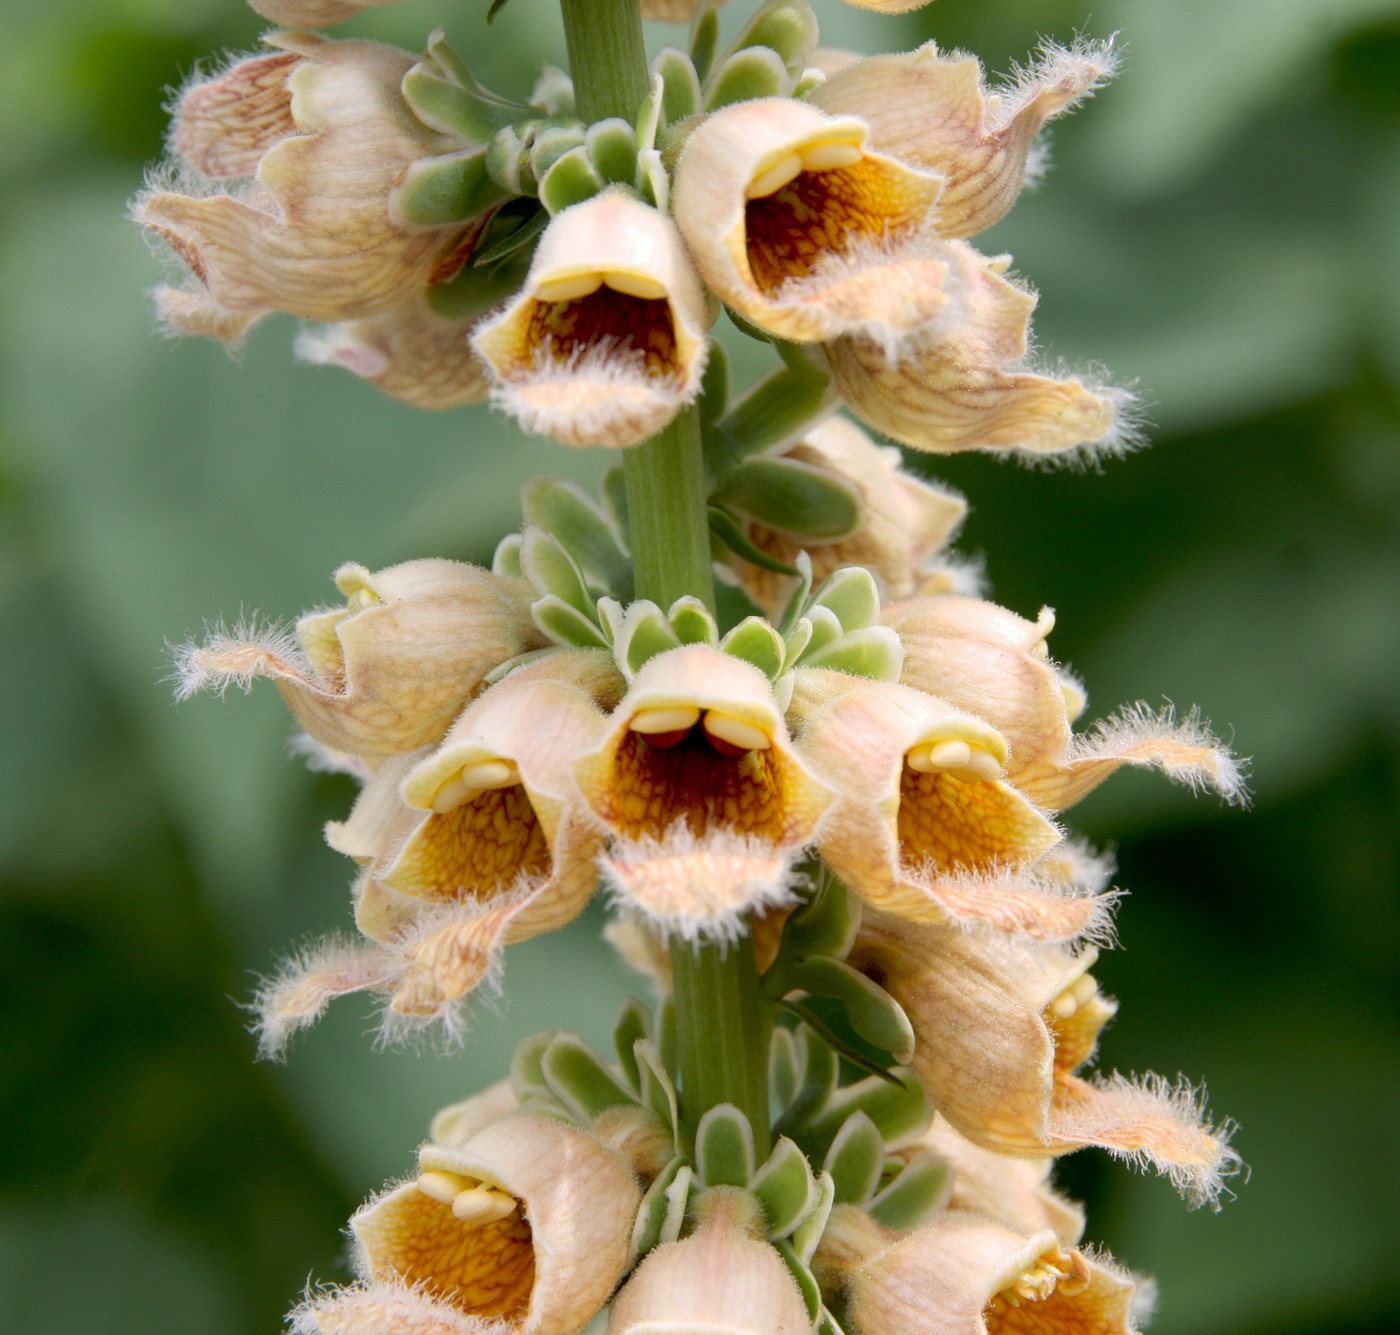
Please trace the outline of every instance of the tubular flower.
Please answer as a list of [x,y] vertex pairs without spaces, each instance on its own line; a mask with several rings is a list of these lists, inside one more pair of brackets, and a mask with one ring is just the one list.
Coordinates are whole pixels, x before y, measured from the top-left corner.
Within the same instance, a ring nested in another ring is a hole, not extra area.
[[262,315],[277,310],[324,321],[356,320],[390,309],[429,279],[440,255],[453,244],[452,232],[403,227],[392,216],[390,195],[410,164],[453,145],[417,120],[402,99],[399,84],[416,59],[408,53],[366,41],[332,41],[307,32],[274,34],[266,40],[279,54],[245,59],[210,81],[190,86],[177,105],[172,143],[182,167],[212,182],[244,182],[197,197],[156,187],[137,200],[135,217],[170,245],[203,287],[191,293],[159,295],[162,312],[179,330],[234,337]]
[[482,323],[471,340],[496,380],[492,400],[532,434],[548,434],[569,445],[628,446],[655,434],[698,394],[706,358],[708,317],[704,294],[671,220],[636,198],[615,188],[560,212],[545,230],[522,291],[498,314]]
[[856,332],[886,350],[945,308],[947,265],[940,248],[926,237],[926,223],[942,185],[938,178],[867,147],[867,123],[854,117],[831,117],[802,102],[767,99],[731,105],[705,118],[687,139],[675,176],[674,212],[701,275],[722,300],[762,330],[793,342],[816,342]]
[[1139,702],[1075,735],[1070,727],[1087,703],[1081,683],[1050,661],[1046,639],[1054,625],[1054,613],[1045,608],[1034,623],[982,599],[931,598],[887,605],[882,611],[882,623],[897,631],[906,650],[901,681],[984,717],[1006,737],[1010,747],[1008,780],[1044,809],[1056,811],[1070,807],[1124,765],[1154,767],[1194,789],[1208,788],[1233,803],[1246,797],[1242,767],[1193,710],[1178,721],[1170,708],[1158,712]]
[[[925,563],[955,535],[968,509],[965,501],[955,493],[923,480],[901,468],[898,450],[876,444],[859,428],[842,417],[832,417],[809,431],[802,439],[782,452],[782,457],[836,475],[860,493],[862,522],[856,533],[836,541],[818,541],[808,536],[784,534],[749,519],[745,534],[760,550],[788,565],[805,549],[812,560],[814,585],[844,565],[861,565],[877,577],[889,598],[908,598],[916,592]],[[732,563],[746,592],[761,606],[776,613],[786,588],[785,577],[737,559]]]
[[807,769],[792,746],[767,678],[752,665],[707,646],[693,645],[664,652],[646,662],[613,715],[601,744],[578,761],[574,774],[585,799],[614,840],[614,852],[627,857],[627,845],[678,838],[686,831],[698,841],[718,835],[755,840],[769,848],[795,852],[810,841],[832,796]]
[[953,1172],[949,1208],[985,1215],[1019,1232],[1030,1235],[1051,1228],[1066,1246],[1074,1246],[1083,1236],[1085,1221],[1082,1207],[1050,1188],[1049,1180],[1053,1159],[1026,1159],[994,1153],[968,1141],[941,1118],[936,1118],[930,1128],[910,1150],[929,1150],[939,1155]]
[[297,342],[297,355],[310,363],[339,366],[370,382],[391,397],[423,409],[444,410],[485,401],[489,391],[489,375],[470,347],[469,337],[477,322],[448,319],[436,313],[421,290],[389,309],[367,317],[301,335]]
[[818,838],[817,849],[841,879],[871,905],[917,922],[980,922],[1004,930],[1058,941],[1079,936],[1101,920],[1104,906],[1092,895],[1070,897],[1048,878],[1020,875],[1060,841],[1059,830],[1003,778],[1007,752],[1004,738],[983,722],[934,697],[909,688],[815,669],[799,672],[789,717],[794,720],[799,750],[820,781],[839,793]]
[[1039,1158],[1096,1146],[1136,1163],[1149,1163],[1168,1177],[1192,1205],[1216,1204],[1225,1178],[1235,1171],[1239,1158],[1228,1148],[1229,1128],[1212,1129],[1189,1086],[1170,1087],[1157,1076],[1136,1084],[1118,1075],[1092,1083],[1077,1073],[1095,1053],[1099,1032],[1116,1011],[1116,1003],[1100,995],[1089,971],[1098,953],[1089,947],[1076,956],[1062,947],[905,922],[886,914],[866,913],[850,962],[894,996],[909,1016],[918,1039],[913,1065],[933,1106],[959,1132],[977,1145],[997,1152]]
[[869,123],[871,144],[880,151],[945,179],[933,227],[942,238],[969,237],[991,226],[1007,213],[1021,192],[1037,136],[1046,122],[1072,109],[1115,75],[1119,61],[1111,43],[1082,43],[1068,49],[1049,42],[1042,47],[1039,60],[1023,71],[1013,87],[989,91],[980,61],[957,52],[944,54],[931,42],[911,52],[860,59],[831,74],[811,95],[812,102],[830,115],[859,115]]
[[531,589],[523,582],[450,560],[425,558],[373,572],[351,562],[337,570],[334,580],[346,600],[344,607],[305,614],[296,624],[294,636],[275,627],[260,631],[240,625],[230,632],[214,628],[200,645],[187,644],[177,652],[178,697],[183,699],[203,689],[247,688],[256,676],[273,679],[299,724],[325,747],[362,756],[383,756],[406,752],[437,740],[493,668],[511,657],[547,644],[530,618]]
[[[549,1119],[518,1112],[506,1115],[455,1147],[428,1144],[420,1151],[418,1175],[363,1206],[350,1222],[358,1271],[369,1286],[411,1286],[417,1294],[444,1309],[442,1328],[453,1330],[453,1315],[482,1318],[519,1335],[575,1335],[601,1307],[625,1270],[641,1191],[625,1159],[586,1132]],[[315,1297],[304,1310],[312,1323],[323,1307],[336,1311],[333,1302]]]
[[754,1200],[732,1188],[718,1188],[703,1201],[704,1217],[700,1227],[685,1239],[659,1246],[648,1255],[610,1305],[608,1329],[614,1335],[653,1335],[659,1331],[722,1335],[806,1335],[811,1327],[803,1298],[783,1259],[773,1247],[755,1236]]
[[845,334],[824,344],[824,353],[835,383],[849,407],[863,421],[905,445],[936,453],[978,450],[1032,455],[1122,452],[1134,438],[1129,413],[1132,397],[1124,390],[1092,387],[1075,376],[1059,378],[1038,372],[1026,364],[1030,344],[1029,325],[1036,297],[1004,276],[1009,257],[986,258],[961,241],[941,243],[948,307],[942,318],[910,333],[893,356],[887,343],[863,333]]
[[951,1210],[903,1237],[880,1232],[852,1206],[837,1206],[823,1244],[825,1266],[845,1282],[853,1325],[865,1335],[1100,1335],[1135,1335],[1134,1280],[1107,1258],[1067,1246],[1048,1228],[1026,1235],[980,1215]]

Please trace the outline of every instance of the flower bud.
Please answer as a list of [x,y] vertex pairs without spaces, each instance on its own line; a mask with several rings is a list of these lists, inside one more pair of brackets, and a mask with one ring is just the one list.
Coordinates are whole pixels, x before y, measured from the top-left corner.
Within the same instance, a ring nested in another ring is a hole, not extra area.
[[550,222],[537,249],[524,287],[502,312],[480,324],[472,342],[496,379],[492,400],[531,433],[550,435],[568,445],[632,446],[655,434],[698,394],[707,354],[708,315],[704,295],[671,220],[621,189],[612,189],[562,211]]
[[745,1218],[746,1198],[731,1189],[719,1189],[706,1200],[707,1216],[699,1229],[687,1238],[657,1247],[638,1267],[609,1308],[609,1335],[660,1335],[664,1332],[691,1332],[695,1335],[806,1335],[810,1329],[805,1304],[795,1282],[775,1248],[753,1236]]

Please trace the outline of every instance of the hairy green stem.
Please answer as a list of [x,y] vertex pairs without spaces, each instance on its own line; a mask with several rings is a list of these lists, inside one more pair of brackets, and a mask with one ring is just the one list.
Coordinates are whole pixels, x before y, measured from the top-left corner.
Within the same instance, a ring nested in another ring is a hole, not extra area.
[[[671,940],[682,1102],[691,1132],[706,1109],[723,1102],[736,1104],[753,1125],[758,1153],[765,1158],[771,1144],[767,1086],[767,1055],[773,1013],[761,993],[751,937],[727,946]],[[690,594],[715,607],[698,410],[691,407],[654,438],[624,452],[624,473],[636,595],[668,608],[677,598]],[[616,116],[632,120],[650,87],[638,0],[560,0],[578,112],[588,122]]]

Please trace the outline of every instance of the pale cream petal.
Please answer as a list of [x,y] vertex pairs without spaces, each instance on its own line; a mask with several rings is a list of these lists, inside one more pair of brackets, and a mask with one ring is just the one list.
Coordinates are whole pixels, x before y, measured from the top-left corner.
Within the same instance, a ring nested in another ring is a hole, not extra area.
[[301,358],[314,364],[339,366],[369,381],[391,397],[423,409],[444,410],[486,401],[491,378],[469,342],[477,322],[449,320],[434,313],[421,291],[396,306],[365,319],[334,325],[299,337],[296,351]]
[[[327,40],[311,33],[283,33],[270,40],[297,60],[287,79],[291,118],[298,132],[278,139],[260,156],[254,183],[237,191],[198,198],[156,188],[137,201],[134,216],[170,245],[223,308],[232,311],[280,310],[324,321],[361,318],[393,306],[430,275],[441,252],[452,245],[452,232],[404,230],[390,218],[389,196],[409,165],[444,146],[407,110],[398,87],[415,57],[375,42]],[[188,136],[192,153],[212,167],[246,169],[250,146],[223,164],[206,142],[207,109],[204,122],[197,113]],[[266,140],[267,95],[252,99],[249,144]]]
[[950,268],[945,287],[951,298],[945,317],[910,335],[896,348],[862,333],[840,336],[823,345],[835,384],[853,413],[868,425],[913,448],[941,454],[975,449],[998,453],[1091,456],[1120,453],[1135,441],[1131,395],[1122,390],[1090,386],[1076,376],[1054,377],[1022,365],[1029,346],[1029,323],[1036,299],[1003,276],[1004,263],[988,260],[960,242],[947,242],[942,252]]
[[935,224],[940,235],[963,238],[984,230],[1005,215],[1021,191],[1033,143],[1045,122],[1071,109],[1113,75],[1118,63],[1111,44],[1084,43],[1068,49],[1049,43],[1012,89],[988,91],[979,61],[959,53],[941,53],[933,42],[911,52],[864,59],[832,75],[813,93],[812,102],[832,114],[860,114],[870,122],[872,143],[883,152],[946,178]]
[[437,740],[491,670],[514,655],[546,645],[530,616],[531,591],[526,583],[457,562],[427,558],[372,572],[352,562],[339,569],[335,581],[347,600],[342,608],[308,614],[298,621],[295,637],[275,628],[213,628],[201,645],[187,645],[177,652],[178,694],[183,698],[198,691],[248,685],[258,676],[274,680],[301,727],[331,749],[374,757],[402,753]]
[[853,1322],[863,1335],[1069,1335],[1134,1335],[1132,1316],[1133,1281],[1105,1258],[1065,1248],[1053,1232],[1044,1229],[1026,1236],[981,1215],[952,1210],[898,1240],[851,1273],[847,1286]]
[[677,168],[673,208],[701,275],[722,300],[760,328],[790,341],[815,342],[859,329],[886,349],[939,314],[949,302],[944,287],[948,260],[924,234],[928,217],[941,187],[939,180],[866,147],[867,126],[856,117],[830,118],[807,104],[781,98],[736,104],[706,117],[688,138]]
[[504,1335],[508,1328],[495,1319],[475,1316],[427,1295],[420,1289],[402,1282],[356,1285],[326,1290],[315,1290],[289,1317],[291,1335],[383,1335],[387,1330],[397,1335]]
[[158,323],[171,334],[210,337],[229,344],[236,344],[267,315],[266,311],[229,311],[219,305],[204,287],[178,288],[160,285],[153,292]]
[[397,3],[399,0],[248,0],[251,8],[273,22],[289,28],[318,28],[332,25],[361,12],[390,3]]
[[810,1328],[804,1301],[781,1256],[771,1245],[752,1236],[744,1216],[754,1208],[733,1188],[720,1188],[706,1199],[707,1216],[699,1229],[686,1238],[656,1247],[636,1270],[611,1305],[608,1328],[612,1335],[656,1335],[669,1331],[735,1335],[806,1335]]
[[494,1121],[517,1108],[518,1102],[511,1080],[507,1077],[496,1082],[477,1094],[439,1110],[432,1120],[429,1138],[436,1143],[450,1146],[464,1141]]
[[624,446],[639,443],[659,430],[698,394],[708,350],[706,300],[671,220],[622,190],[610,190],[559,213],[545,230],[522,291],[500,313],[480,324],[471,342],[494,376],[493,401],[531,433],[549,435],[568,445]]
[[[767,678],[750,664],[706,646],[687,646],[660,654],[641,667],[629,692],[610,719],[610,727],[601,745],[579,761],[574,774],[593,813],[613,835],[629,838],[663,838],[680,820],[697,836],[718,830],[757,837],[788,850],[809,843],[832,796],[810,773],[792,747]],[[759,745],[734,746],[708,730],[706,716],[713,712],[733,722],[734,735],[751,735]],[[683,724],[667,736],[647,727],[646,713],[658,719],[677,713]]]
[[604,1303],[626,1267],[640,1190],[625,1160],[584,1131],[538,1116],[515,1112],[494,1122],[459,1146],[428,1145],[419,1153],[420,1172],[433,1177],[433,1185],[460,1184],[463,1193],[482,1188],[511,1208],[505,1216],[480,1223],[462,1217],[454,1202],[420,1189],[421,1177],[402,1184],[363,1207],[351,1221],[360,1273],[378,1283],[406,1282],[421,1285],[426,1293],[467,1314],[500,1320],[520,1335],[576,1335]]
[[1023,770],[1046,759],[1057,761],[1069,746],[1070,732],[1065,701],[1044,645],[1055,619],[1047,608],[1034,623],[986,600],[954,597],[935,597],[885,605],[880,620],[898,633],[905,652],[901,681],[988,721],[1004,736],[1009,746],[1008,773],[1015,783]]

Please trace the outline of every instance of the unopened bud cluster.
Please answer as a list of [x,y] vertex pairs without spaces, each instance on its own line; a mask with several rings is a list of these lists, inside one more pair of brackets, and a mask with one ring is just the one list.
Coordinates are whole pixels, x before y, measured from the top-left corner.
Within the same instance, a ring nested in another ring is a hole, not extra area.
[[[1033,294],[969,241],[1012,207],[1038,154],[1038,132],[1115,73],[1111,44],[1048,45],[1012,85],[990,89],[976,60],[934,47],[869,59],[823,50],[807,0],[767,0],[724,50],[714,7],[675,0],[643,12],[692,22],[689,47],[660,49],[635,115],[584,123],[567,73],[549,67],[520,101],[485,90],[439,32],[422,56],[295,29],[180,95],[171,138],[177,169],[142,195],[135,212],[187,266],[190,281],[157,296],[170,326],[233,341],[273,310],[321,323],[298,346],[424,408],[492,401],[526,429],[570,445],[647,446],[682,413],[700,420],[706,540],[731,594],[722,616],[698,589],[663,606],[636,588],[633,481],[615,467],[596,495],[548,477],[526,484],[521,529],[499,543],[491,570],[438,559],[335,572],[342,603],[284,627],[217,627],[178,653],[180,693],[274,681],[319,764],[355,776],[360,794],[325,838],[353,863],[354,940],[335,937],[289,961],[259,992],[259,1038],[270,1055],[341,995],[373,994],[390,1038],[431,1028],[460,1039],[472,996],[501,986],[508,946],[566,926],[603,889],[612,944],[656,987],[655,1006],[628,1003],[605,1058],[568,1032],[539,1034],[519,1049],[508,1081],[439,1114],[414,1170],[351,1219],[357,1282],[313,1293],[292,1317],[298,1335],[578,1335],[606,1308],[613,1335],[674,1330],[882,1335],[1137,1331],[1148,1303],[1132,1276],[1083,1243],[1083,1213],[1048,1184],[1055,1158],[1091,1146],[1163,1173],[1191,1203],[1215,1206],[1238,1160],[1191,1084],[1094,1072],[1099,1036],[1118,1008],[1092,975],[1118,899],[1108,862],[1066,831],[1062,814],[1124,765],[1241,799],[1240,767],[1199,718],[1133,705],[1084,727],[1085,686],[1050,656],[1051,611],[1030,621],[982,597],[977,573],[949,550],[967,505],[920,477],[840,411],[914,449],[1060,455],[1119,450],[1129,438],[1126,394],[1028,362]],[[682,958],[743,947],[753,954],[767,1090],[765,1112],[699,1102],[677,1057]],[[721,308],[783,362],[739,395],[711,329]],[[335,23],[374,0],[259,0],[258,11],[291,26]]]

